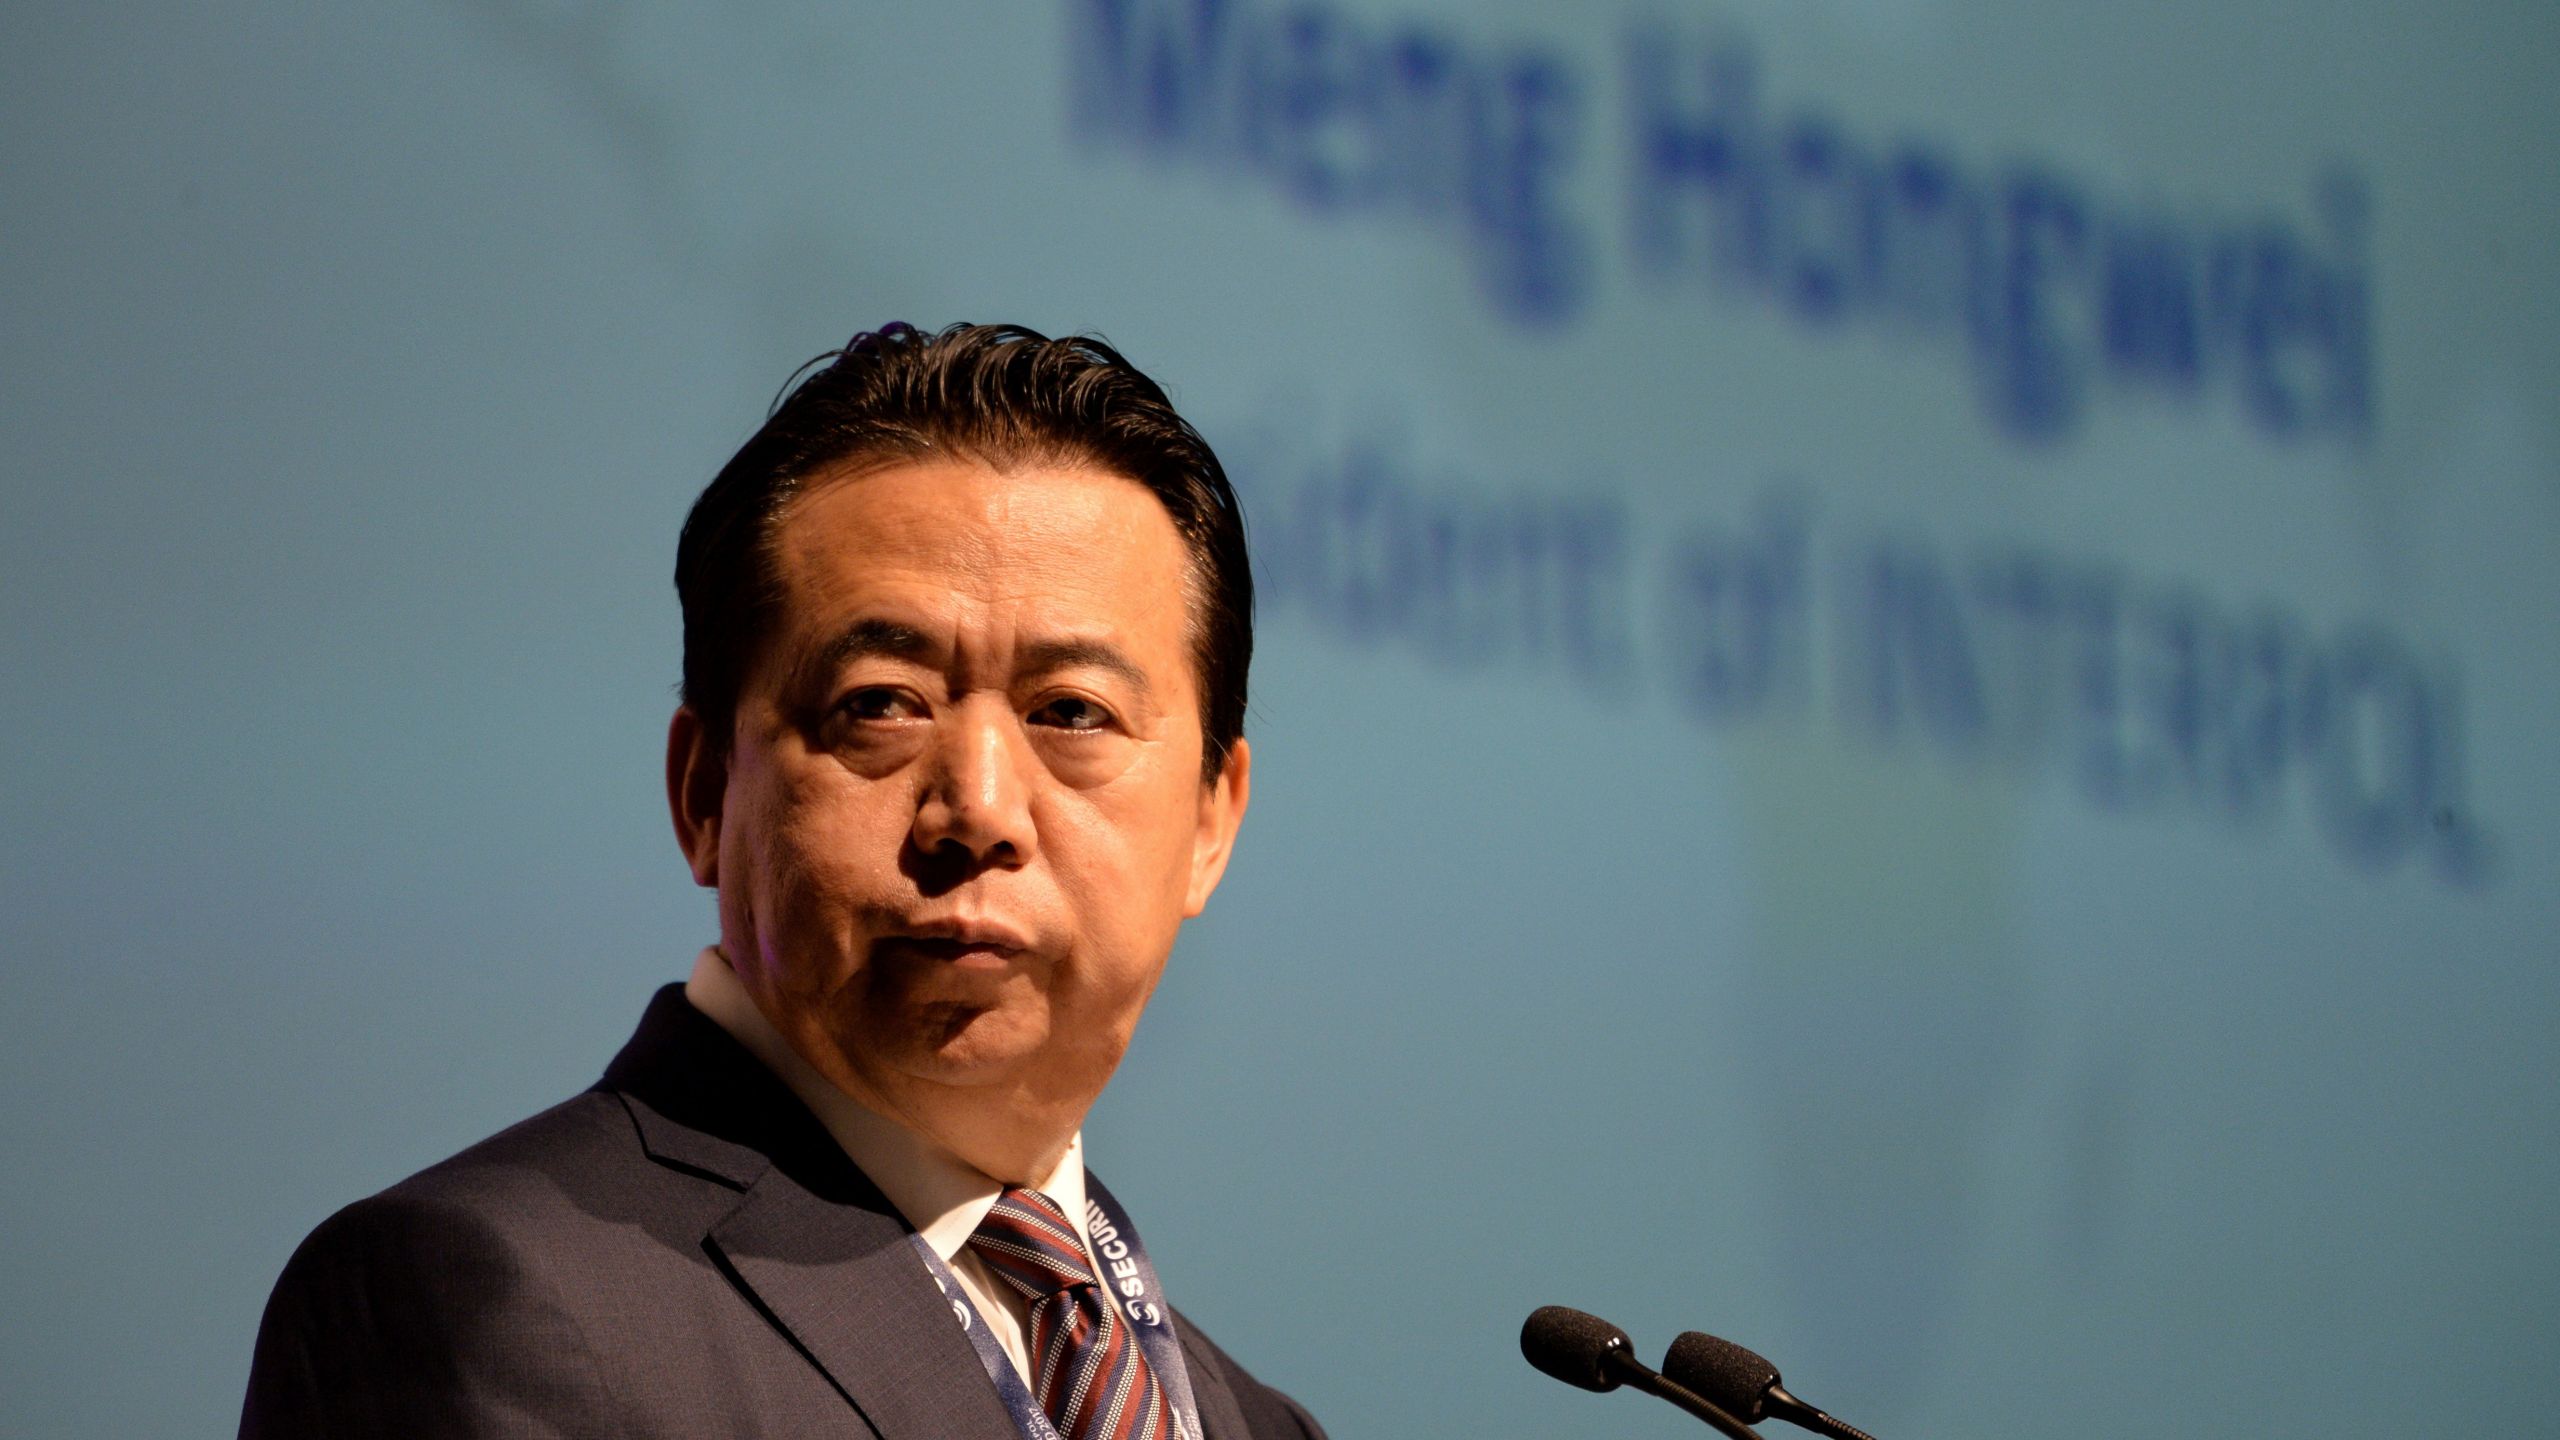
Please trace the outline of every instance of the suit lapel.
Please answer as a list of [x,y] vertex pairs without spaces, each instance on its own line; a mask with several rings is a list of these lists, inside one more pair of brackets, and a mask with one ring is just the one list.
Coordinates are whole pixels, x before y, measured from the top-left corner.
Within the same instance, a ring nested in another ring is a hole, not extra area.
[[783,1083],[669,985],[654,1000],[633,1039],[609,1067],[599,1087],[620,1094],[652,1159],[743,1191],[738,1203],[709,1228],[704,1245],[768,1322],[779,1328],[884,1440],[1015,1440],[1016,1429],[964,1333],[911,1244],[909,1226]]
[[767,1173],[707,1238],[738,1283],[865,1417],[884,1440],[974,1440],[1015,1435],[1015,1427],[960,1326],[912,1247],[907,1226],[893,1214],[819,1197],[778,1168]]
[[1195,1332],[1189,1321],[1176,1313],[1175,1320],[1180,1335],[1186,1368],[1206,1440],[1249,1440],[1249,1429],[1229,1384],[1221,1358],[1194,1339]]
[[[598,1087],[620,1095],[651,1158],[743,1192],[737,1204],[709,1228],[703,1242],[748,1299],[816,1367],[884,1440],[1018,1440],[1018,1431],[946,1300],[913,1250],[910,1227],[782,1082],[671,986],[657,994],[634,1037],[610,1066]],[[1222,1355],[1177,1314],[1186,1366],[1207,1440],[1248,1440],[1250,1434]]]

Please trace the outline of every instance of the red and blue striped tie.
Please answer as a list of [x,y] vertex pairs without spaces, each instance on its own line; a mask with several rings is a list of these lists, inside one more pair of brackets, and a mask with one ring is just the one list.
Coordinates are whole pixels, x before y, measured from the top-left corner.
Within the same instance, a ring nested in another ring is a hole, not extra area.
[[1169,1402],[1123,1317],[1102,1291],[1076,1231],[1057,1203],[1039,1191],[1011,1188],[1002,1193],[968,1243],[989,1268],[1027,1298],[1031,1333],[1029,1349],[1035,1374],[1027,1378],[1032,1393],[1065,1440],[1176,1440],[1178,1433]]

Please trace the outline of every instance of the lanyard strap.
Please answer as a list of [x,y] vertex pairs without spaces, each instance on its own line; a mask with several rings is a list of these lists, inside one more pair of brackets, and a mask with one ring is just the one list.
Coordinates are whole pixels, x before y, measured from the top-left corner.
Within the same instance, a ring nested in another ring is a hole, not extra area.
[[[1127,1215],[1100,1182],[1088,1174],[1085,1227],[1093,1258],[1100,1260],[1102,1287],[1125,1320],[1171,1405],[1186,1440],[1201,1440],[1202,1431],[1177,1332],[1157,1276]],[[909,1236],[1026,1440],[1060,1440],[1056,1430],[950,1268],[919,1233]]]
[[1087,1234],[1106,1272],[1105,1285],[1113,1294],[1167,1396],[1188,1440],[1202,1440],[1203,1433],[1179,1338],[1162,1286],[1130,1219],[1100,1181],[1087,1174]]

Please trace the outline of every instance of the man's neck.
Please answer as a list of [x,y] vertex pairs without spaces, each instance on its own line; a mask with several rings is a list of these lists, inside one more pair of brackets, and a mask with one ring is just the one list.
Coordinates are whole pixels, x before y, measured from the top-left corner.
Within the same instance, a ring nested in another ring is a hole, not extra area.
[[702,952],[686,988],[689,1000],[754,1053],[826,1120],[833,1109],[828,1092],[907,1132],[934,1149],[1000,1184],[1036,1187],[1055,1172],[1075,1141],[1086,1106],[1044,1103],[1040,1097],[997,1088],[966,1089],[903,1079],[884,1085],[849,1064],[821,1029],[805,1026],[786,1029],[764,1011],[715,946]]
[[1085,1108],[1044,1105],[1036,1098],[1003,1088],[961,1088],[908,1079],[881,1082],[853,1068],[820,1030],[779,1031],[801,1061],[855,1103],[899,1125],[1002,1184],[1035,1187],[1059,1165],[1080,1127]]

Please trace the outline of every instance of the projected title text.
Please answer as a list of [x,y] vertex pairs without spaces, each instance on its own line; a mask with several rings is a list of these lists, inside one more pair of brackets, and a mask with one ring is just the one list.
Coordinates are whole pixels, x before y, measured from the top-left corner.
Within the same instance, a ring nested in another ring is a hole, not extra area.
[[[2195,215],[2123,195],[2059,165],[1968,156],[1938,140],[1867,135],[1818,102],[1771,103],[1750,44],[1648,25],[1629,29],[1616,67],[1595,65],[1547,43],[1478,44],[1437,25],[1367,23],[1325,5],[1248,0],[1070,0],[1075,118],[1081,136],[1165,162],[1250,177],[1312,214],[1412,225],[1460,249],[1493,311],[1525,327],[1569,326],[1584,314],[1608,264],[1646,291],[1765,311],[1815,331],[1862,329],[1931,348],[1969,371],[1986,417],[2011,437],[2047,443],[2070,435],[2097,402],[2138,393],[2176,404],[2231,406],[2270,438],[2360,440],[2372,409],[2363,187],[2350,170],[2314,178],[2299,214]],[[1596,205],[1577,200],[1604,166],[1602,135],[1615,137],[1620,194]]]
[[2107,814],[2181,816],[2262,832],[2293,815],[2311,818],[2337,858],[2368,874],[2416,867],[2453,886],[2488,881],[2493,849],[2470,802],[2459,675],[2370,618],[2324,623],[2265,596],[2219,597],[2189,581],[2011,539],[1957,542],[1826,514],[1810,490],[1776,485],[1738,514],[1663,529],[1596,486],[1544,493],[1454,471],[1388,426],[1329,440],[1295,413],[1237,429],[1222,445],[1251,515],[1257,588],[1266,608],[1354,645],[1406,651],[1450,670],[1547,670],[1594,694],[1655,693],[1716,733],[1822,731],[1909,758],[2054,784]]

